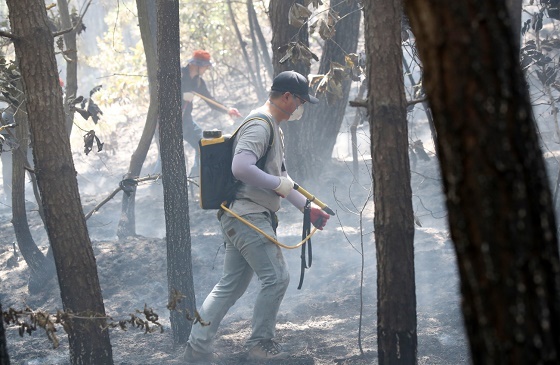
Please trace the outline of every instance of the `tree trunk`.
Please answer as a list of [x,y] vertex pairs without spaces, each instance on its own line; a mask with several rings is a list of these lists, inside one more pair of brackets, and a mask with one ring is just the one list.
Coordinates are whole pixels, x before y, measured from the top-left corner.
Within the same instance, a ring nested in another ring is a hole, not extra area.
[[410,165],[408,154],[408,137],[406,105],[404,86],[401,39],[402,4],[400,0],[374,0],[364,3],[368,79],[368,108],[370,112],[370,125],[375,214],[374,221],[377,262],[378,323],[377,327],[379,364],[417,364],[417,330],[414,261],[414,222],[412,204]]
[[506,0],[506,3],[508,10],[510,18],[510,22],[512,30],[513,38],[517,48],[519,51],[521,39],[522,15],[522,0]]
[[289,70],[295,71],[303,75],[308,75],[310,68],[302,63],[293,63],[290,59],[280,65],[279,61],[285,55],[278,52],[278,48],[298,39],[303,43],[308,45],[308,32],[306,28],[301,30],[298,36],[298,29],[288,24],[288,15],[290,7],[296,2],[302,4],[302,0],[271,0],[269,6],[269,13],[272,29],[272,39],[271,41],[273,56],[272,62],[274,67],[274,74],[276,75],[281,72]]
[[[66,129],[61,88],[59,84],[53,37],[48,27],[48,20],[44,2],[40,0],[8,0],[9,16],[12,31],[16,38],[14,42],[15,50],[22,76],[32,140],[36,175],[43,202],[48,236],[53,249],[60,287],[63,306],[66,311],[85,316],[92,314],[105,316],[105,312],[93,252],[82,209],[69,140]],[[112,364],[112,352],[108,332],[101,329],[105,319],[80,319],[70,316],[68,331],[71,364]]]
[[[31,293],[35,293],[44,286],[45,282],[51,279],[55,273],[53,262],[46,258],[37,246],[30,232],[25,203],[25,166],[29,167],[27,158],[28,154],[29,134],[29,129],[27,117],[23,111],[25,110],[25,103],[14,113],[14,120],[17,125],[15,129],[15,136],[19,143],[18,148],[12,152],[12,222],[19,249],[30,270],[30,278],[28,288]],[[37,204],[41,205],[40,200]]]
[[[290,7],[295,3],[303,4],[303,0],[271,0],[269,6],[269,13],[272,29],[272,43],[274,74],[289,70],[295,71],[307,77],[311,68],[302,62],[294,63],[291,58],[281,64],[280,61],[284,55],[278,51],[278,48],[291,42],[298,40],[305,45],[309,46],[308,39],[308,31],[306,26],[301,29],[296,28],[288,24],[288,15]],[[305,124],[309,112],[307,110],[300,121],[283,123],[282,128],[285,134],[285,144],[286,158],[290,173],[296,180],[300,181],[304,177],[298,166],[302,160],[302,156],[308,156],[310,152],[308,143],[301,144],[298,135],[302,130],[302,125]],[[315,109],[311,107],[308,109]]]
[[[257,33],[256,29],[260,30],[258,22],[254,16],[254,9],[251,0],[248,0],[246,5],[247,7],[247,14],[249,26],[249,31],[251,38],[251,43],[253,52],[253,56],[255,67],[256,72],[255,73],[256,81],[258,85],[259,99],[260,102],[264,102],[267,98],[268,94],[265,90],[261,75],[261,70],[259,56],[259,44],[257,40],[256,33]],[[270,64],[266,65],[265,63],[266,69],[271,69],[272,65]],[[233,19],[234,14],[232,14]],[[231,10],[231,4],[230,7]]]
[[0,365],[10,365],[10,361],[9,356],[7,349],[7,347],[5,331],[4,325],[3,310],[1,303],[0,304]]
[[[328,103],[326,97],[321,97],[318,105],[310,106],[306,119],[301,125],[301,129],[297,135],[297,144],[306,150],[306,154],[302,154],[304,150],[296,151],[287,150],[288,161],[295,161],[300,156],[306,156],[305,160],[299,158],[294,175],[300,178],[306,179],[312,176],[318,176],[327,164],[331,161],[333,149],[345,115],[351,83],[351,79],[343,80],[341,98]],[[346,64],[345,56],[350,53],[356,53],[358,41],[359,28],[361,15],[360,6],[358,2],[342,0],[330,0],[330,6],[338,12],[341,19],[335,26],[336,32],[332,39],[325,41],[318,74],[326,74],[330,69],[332,61],[343,65]],[[290,164],[290,174],[294,171],[294,164]]]
[[[68,106],[68,101],[76,98],[78,85],[77,84],[77,77],[78,59],[76,35],[76,31],[73,30],[63,35],[65,46],[66,75],[66,92],[64,100],[64,109],[66,117],[66,125],[67,133],[70,135],[73,125],[74,113]],[[61,19],[62,29],[70,29],[73,25],[70,16],[67,0],[57,0],[58,9]]]
[[247,0],[247,4],[249,20],[255,33],[259,43],[261,50],[262,55],[263,63],[267,71],[269,77],[272,79],[274,75],[273,65],[268,50],[267,43],[265,39],[258,21],[257,15],[254,8],[253,1],[251,0]]
[[[243,57],[245,61],[249,75],[249,77],[254,86],[258,99],[261,100],[266,97],[266,93],[262,85],[257,78],[257,73],[253,69],[249,55],[246,49],[246,43],[243,39],[235,18],[231,3],[231,0],[228,0],[227,3],[230,16],[232,23],[234,29],[242,51]],[[254,57],[259,57],[256,53]]]
[[450,2],[431,0],[405,0],[425,72],[424,83],[431,105],[438,134],[438,149],[449,216],[449,225],[458,258],[463,312],[471,350],[473,364],[560,364],[560,263],[550,189],[531,107],[529,95],[519,63],[518,51],[508,19],[501,14],[507,14],[505,2],[497,0],[476,1],[460,0]]
[[[358,150],[357,129],[360,124],[362,120],[363,116],[366,112],[361,110],[360,108],[356,108],[354,120],[350,128],[351,138],[352,162],[353,170],[353,177],[354,181],[359,182],[359,161]],[[355,100],[362,100],[367,87],[367,79],[360,84],[357,96]]]
[[[159,85],[165,85],[165,87],[159,87],[157,95],[160,108],[160,115],[159,132],[163,178],[164,204],[166,227],[169,296],[171,301],[175,289],[186,296],[178,305],[180,311],[188,310],[192,316],[196,307],[193,281],[187,181],[182,135],[180,73],[179,5],[177,0],[157,1],[157,52],[159,56],[159,64],[157,76]],[[177,345],[186,343],[192,327],[192,323],[186,319],[185,314],[178,311],[171,311],[170,318],[174,344]]]
[[[430,108],[428,101],[423,101],[421,104],[427,119],[431,134],[434,147],[437,143],[437,134],[436,132],[432,114]],[[419,84],[414,78],[411,70],[407,62],[403,58],[403,63],[405,74],[409,76],[410,84],[414,86]],[[421,94],[422,96],[424,93],[423,88],[424,87],[420,86],[422,91]]]
[[[156,6],[155,2],[147,0],[137,0],[137,5],[140,31],[143,43],[146,60],[149,86],[150,96],[150,102],[145,125],[138,146],[132,156],[127,174],[125,175],[125,179],[135,178],[139,177],[157,126],[158,114],[157,89],[157,58],[156,41],[157,23]],[[121,212],[121,216],[118,224],[117,235],[120,240],[136,234],[135,227],[135,202],[136,186],[133,186],[133,191],[129,193],[123,193]]]

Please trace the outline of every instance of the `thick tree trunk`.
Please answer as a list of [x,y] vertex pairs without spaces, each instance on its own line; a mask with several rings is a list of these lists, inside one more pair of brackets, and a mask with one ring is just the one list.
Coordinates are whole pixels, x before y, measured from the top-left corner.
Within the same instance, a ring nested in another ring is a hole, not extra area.
[[[157,60],[156,39],[157,25],[156,6],[155,2],[147,0],[137,0],[137,5],[140,31],[143,43],[146,59],[150,96],[150,102],[145,125],[138,146],[132,156],[127,174],[125,175],[125,179],[135,178],[139,177],[157,126],[158,116],[157,87]],[[135,207],[136,185],[131,193],[123,193],[121,215],[118,226],[117,235],[120,240],[136,234],[135,225]]]
[[521,39],[522,15],[522,0],[506,0],[506,4],[509,12],[510,19],[510,23],[512,30],[513,38],[516,46],[519,50]]
[[280,65],[279,61],[285,55],[278,52],[278,48],[292,41],[299,40],[308,46],[308,33],[306,28],[299,31],[298,36],[298,29],[288,24],[288,15],[290,7],[297,2],[302,4],[302,0],[271,0],[269,6],[269,13],[272,29],[272,38],[271,42],[273,55],[272,61],[274,68],[274,74],[276,75],[281,72],[289,70],[293,70],[307,76],[310,68],[302,63],[293,63],[290,59]]
[[[65,310],[83,316],[94,314],[105,316],[105,312],[93,252],[82,209],[69,140],[66,129],[61,88],[59,84],[57,68],[54,51],[54,40],[48,27],[45,3],[40,0],[8,0],[9,16],[12,31],[15,35],[14,45],[23,81],[32,140],[36,175],[43,202],[48,236],[53,249],[60,287],[63,306]],[[70,316],[68,330],[71,364],[112,364],[112,351],[107,331],[102,330],[105,319],[80,319]]]
[[[278,52],[279,47],[286,45],[291,42],[299,40],[303,44],[308,46],[308,31],[306,25],[301,29],[296,28],[288,24],[288,16],[290,7],[295,3],[303,4],[303,0],[271,0],[269,6],[269,13],[272,29],[272,43],[274,74],[289,70],[293,70],[307,77],[311,68],[302,62],[293,63],[291,58],[282,64],[279,62],[285,54]],[[306,122],[308,111],[306,111],[300,121],[283,123],[282,128],[285,133],[285,141],[286,158],[290,173],[295,179],[301,182],[304,178],[306,174],[301,173],[299,166],[302,161],[302,156],[308,156],[310,153],[309,143],[301,144],[298,135],[302,130],[302,125]]]
[[[307,145],[308,152],[305,159],[298,161],[296,175],[305,178],[312,176],[319,176],[322,170],[331,161],[333,149],[345,115],[352,80],[348,79],[342,82],[342,93],[339,99],[333,100],[328,104],[326,97],[321,97],[318,105],[309,106],[309,111],[298,135],[299,145],[303,146]],[[330,0],[330,6],[338,12],[341,19],[335,26],[336,32],[332,39],[325,41],[318,74],[326,74],[330,69],[332,61],[344,65],[346,65],[345,56],[350,53],[356,53],[358,42],[358,37],[361,15],[360,6],[357,2],[342,0]],[[296,157],[291,155],[292,160]],[[300,150],[294,153],[301,153]],[[291,170],[295,167],[291,165]]]
[[431,105],[438,134],[438,150],[448,208],[451,234],[457,252],[461,285],[463,312],[474,364],[560,364],[560,263],[554,217],[546,170],[539,143],[528,92],[518,60],[518,51],[507,16],[505,0],[458,0],[451,2],[435,0],[405,0],[425,72],[424,83]]
[[368,108],[370,112],[371,149],[374,191],[375,216],[374,220],[377,262],[378,323],[377,327],[379,364],[417,364],[417,330],[414,261],[414,223],[412,201],[410,166],[408,154],[408,137],[406,103],[402,63],[401,32],[402,5],[400,0],[374,0],[364,5],[366,44],[368,64]]
[[159,56],[159,64],[157,76],[159,85],[166,85],[158,88],[158,102],[160,106],[160,116],[159,131],[163,178],[164,204],[166,227],[168,282],[169,296],[171,300],[175,289],[186,296],[176,307],[181,311],[171,311],[170,318],[174,344],[178,345],[186,343],[192,327],[192,323],[186,319],[185,314],[180,312],[186,310],[192,315],[196,307],[193,281],[187,181],[183,144],[181,118],[179,15],[179,7],[178,0],[157,1],[158,36],[157,41],[157,52]]

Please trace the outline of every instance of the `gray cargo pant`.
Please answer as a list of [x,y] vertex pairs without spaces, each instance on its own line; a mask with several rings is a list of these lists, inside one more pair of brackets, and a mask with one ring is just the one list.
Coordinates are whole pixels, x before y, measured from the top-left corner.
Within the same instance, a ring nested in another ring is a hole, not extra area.
[[[252,335],[245,344],[249,348],[254,346],[261,340],[266,340],[274,338],[278,310],[289,283],[289,275],[287,266],[280,247],[271,242],[261,234],[235,218],[224,214],[220,221],[226,245],[224,268],[222,277],[205,300],[199,312],[203,321],[212,323],[208,326],[202,326],[198,323],[193,326],[188,342],[195,351],[203,353],[212,353],[215,336],[221,321],[230,308],[245,292],[255,272],[261,283],[261,289],[256,300],[252,321]],[[276,238],[270,215],[263,213],[257,213],[243,216],[247,220],[271,236]]]

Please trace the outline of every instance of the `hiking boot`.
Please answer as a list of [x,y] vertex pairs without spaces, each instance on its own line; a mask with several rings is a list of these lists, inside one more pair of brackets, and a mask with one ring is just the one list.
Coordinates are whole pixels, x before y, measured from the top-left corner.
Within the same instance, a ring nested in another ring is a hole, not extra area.
[[285,359],[289,357],[289,354],[286,352],[282,352],[282,348],[279,344],[272,340],[260,340],[259,343],[249,350],[248,357],[246,357],[250,360],[274,360]]
[[205,353],[199,352],[194,350],[188,342],[185,351],[182,358],[187,364],[207,364],[211,363],[214,359],[214,353]]

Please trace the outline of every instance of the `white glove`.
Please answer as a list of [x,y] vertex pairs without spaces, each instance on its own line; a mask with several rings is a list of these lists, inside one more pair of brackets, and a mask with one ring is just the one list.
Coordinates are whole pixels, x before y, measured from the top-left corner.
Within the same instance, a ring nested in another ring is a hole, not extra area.
[[186,92],[184,93],[183,94],[183,100],[188,103],[192,102],[192,101],[194,98],[194,94],[191,92]]
[[281,176],[280,178],[279,176],[280,182],[280,183],[274,190],[277,194],[283,198],[286,198],[290,193],[294,186],[294,182],[288,177]]

